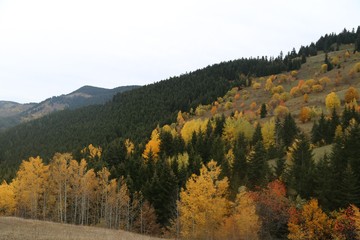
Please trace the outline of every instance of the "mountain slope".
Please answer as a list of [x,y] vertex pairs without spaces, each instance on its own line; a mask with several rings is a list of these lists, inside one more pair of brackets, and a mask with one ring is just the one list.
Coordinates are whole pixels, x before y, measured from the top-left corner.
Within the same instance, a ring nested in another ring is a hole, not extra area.
[[213,101],[219,96],[223,96],[231,86],[249,84],[246,75],[265,75],[277,73],[287,69],[282,60],[261,58],[262,59],[241,59],[213,65],[200,70],[139,88],[115,96],[113,100],[102,106],[90,106],[74,110],[66,110],[49,115],[37,120],[22,124],[5,132],[0,135],[0,158],[7,164],[12,163],[16,164],[30,156],[40,155],[46,159],[50,158],[55,152],[70,152],[88,145],[91,143],[97,145],[105,145],[117,138],[129,138],[137,142],[143,142],[156,125],[160,125],[174,121],[178,110],[188,111],[200,104],[207,104]]
[[0,101],[0,118],[4,118],[13,116],[25,111],[31,108],[35,105],[35,103],[23,104],[18,103],[9,101]]
[[50,113],[67,109],[75,109],[86,106],[99,104],[103,104],[112,99],[114,95],[137,88],[138,86],[127,86],[110,89],[101,88],[90,86],[85,86],[69,94],[64,94],[60,96],[49,98],[39,103],[22,104],[11,102],[0,102],[0,131],[16,125],[20,123],[29,121],[40,118]]

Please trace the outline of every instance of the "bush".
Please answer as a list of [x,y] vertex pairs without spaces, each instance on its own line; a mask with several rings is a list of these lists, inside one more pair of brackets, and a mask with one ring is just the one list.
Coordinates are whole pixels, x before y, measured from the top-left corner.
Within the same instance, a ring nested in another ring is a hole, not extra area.
[[282,85],[278,85],[280,86],[274,87],[271,89],[272,94],[278,93],[279,94],[284,92],[284,89]]
[[326,73],[328,68],[328,65],[326,64],[322,64],[321,67],[321,71],[322,73]]
[[316,84],[312,86],[312,91],[314,92],[318,92],[316,93],[322,92],[324,88],[323,87],[323,86],[319,84]]
[[281,118],[285,118],[289,113],[289,109],[286,106],[280,105],[276,107],[274,111],[274,115],[277,117]]

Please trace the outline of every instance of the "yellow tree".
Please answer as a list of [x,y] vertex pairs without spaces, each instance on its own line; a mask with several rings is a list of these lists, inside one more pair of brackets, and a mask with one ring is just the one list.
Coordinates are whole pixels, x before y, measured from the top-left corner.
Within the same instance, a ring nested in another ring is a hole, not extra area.
[[304,205],[302,210],[298,211],[294,209],[290,210],[290,217],[288,225],[289,234],[288,237],[291,240],[314,239],[331,239],[331,230],[332,222],[328,217],[321,209],[318,205],[318,201],[315,199],[313,199]]
[[241,188],[239,193],[237,194],[233,212],[230,216],[226,218],[223,227],[219,233],[221,239],[250,239],[252,240],[259,239],[258,232],[260,231],[261,223],[260,219],[256,212],[256,205],[248,192],[246,192],[245,188]]
[[130,139],[126,139],[124,143],[127,151],[127,156],[129,156],[134,152],[134,148],[135,150],[134,144]]
[[89,169],[86,173],[81,179],[81,185],[80,214],[80,223],[81,225],[85,224],[87,225],[91,223],[95,223],[95,221],[91,219],[96,219],[97,205],[98,179],[97,181],[96,175],[93,169]]
[[334,108],[337,109],[340,107],[340,100],[338,96],[335,92],[332,92],[327,95],[325,100],[326,106],[329,112],[332,112]]
[[228,187],[228,179],[219,180],[220,168],[215,161],[211,160],[206,166],[202,166],[199,176],[193,174],[186,184],[186,189],[182,189],[180,195],[179,208],[181,232],[182,237],[189,239],[213,239],[215,235],[219,230],[222,222],[227,213],[228,203],[225,197]]
[[311,118],[311,109],[308,107],[302,107],[299,114],[299,118],[302,123],[304,123],[310,120]]
[[265,123],[261,129],[261,133],[262,133],[264,147],[268,150],[270,147],[275,145],[275,122],[273,118],[271,120]]
[[349,103],[355,99],[355,101],[358,101],[359,99],[359,93],[357,89],[353,87],[349,87],[345,94],[345,102],[348,103]]
[[206,130],[206,127],[208,123],[208,119],[205,119],[203,120],[199,118],[200,119],[194,119],[186,122],[181,130],[181,135],[185,142],[188,143],[191,139],[194,132],[199,133],[200,131],[203,132]]
[[46,212],[46,200],[45,196],[49,175],[49,167],[43,164],[42,159],[39,157],[34,158],[30,157],[28,161],[23,161],[19,168],[15,179],[13,182],[15,197],[17,212],[22,216],[27,216],[33,218],[37,218],[44,215]]
[[71,189],[69,185],[70,178],[69,173],[69,164],[72,159],[71,153],[56,153],[53,158],[50,164],[50,171],[51,179],[50,183],[53,195],[55,196],[55,206],[56,212],[55,216],[57,221],[63,222],[67,222],[68,218],[67,214],[68,202],[68,196]]
[[110,173],[106,167],[104,167],[104,168],[97,172],[98,180],[98,190],[99,197],[100,215],[100,219],[104,219],[107,214],[108,206],[108,189],[109,179]]
[[15,209],[15,198],[13,186],[6,183],[8,182],[4,181],[3,182],[0,186],[0,216],[3,215],[11,215],[14,213]]
[[155,159],[158,157],[158,153],[160,152],[160,144],[161,142],[159,132],[157,128],[152,131],[152,132],[150,141],[147,143],[144,151],[142,155],[145,160],[149,159],[149,157],[151,157]]
[[230,117],[228,117],[225,122],[222,138],[231,144],[234,144],[240,135],[240,134],[244,134],[244,135],[247,140],[251,140],[252,137],[255,130],[253,126],[243,117],[239,117],[238,119]]

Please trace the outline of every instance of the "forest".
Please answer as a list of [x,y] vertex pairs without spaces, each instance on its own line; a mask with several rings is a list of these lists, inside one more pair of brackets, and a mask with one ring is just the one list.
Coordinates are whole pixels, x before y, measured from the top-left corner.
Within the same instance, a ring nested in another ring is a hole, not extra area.
[[[331,90],[356,82],[360,76],[359,48],[360,28],[356,32],[344,31],[338,35],[327,35],[298,53],[273,58],[243,59],[222,63],[117,95],[112,101],[102,106],[57,113],[9,130],[0,137],[3,182],[0,187],[0,214],[84,225],[93,225],[173,238],[194,239],[359,239],[360,225],[360,159],[360,130],[359,93],[356,87],[345,87],[342,96]],[[326,52],[317,77],[306,80],[298,79],[298,70],[312,55],[306,51],[312,47]],[[302,106],[295,118],[290,110],[289,98],[300,99],[305,104],[321,93],[326,107],[320,112],[311,106]],[[354,52],[344,51],[341,60],[329,51],[353,41]],[[271,95],[270,102],[249,102],[250,94],[260,91],[260,95]],[[349,69],[347,75],[341,78],[335,73],[341,64]],[[329,151],[316,158],[313,151],[324,146],[330,146]],[[303,124],[313,122],[309,131],[304,129]],[[326,76],[334,72],[334,80]]]

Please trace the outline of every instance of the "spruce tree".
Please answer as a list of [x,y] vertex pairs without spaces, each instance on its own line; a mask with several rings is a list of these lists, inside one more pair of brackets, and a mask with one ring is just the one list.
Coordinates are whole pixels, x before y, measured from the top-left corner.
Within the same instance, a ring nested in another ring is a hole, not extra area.
[[289,179],[288,179],[290,187],[296,191],[300,196],[307,199],[311,197],[313,192],[314,182],[314,171],[313,154],[308,141],[304,134],[300,134],[297,140],[296,138],[295,144],[291,152],[291,160],[292,164],[289,173]]
[[289,147],[292,143],[296,136],[298,132],[298,129],[294,120],[290,113],[285,117],[285,119],[283,124],[282,139],[285,147]]
[[344,208],[350,205],[350,204],[354,204],[359,207],[360,203],[360,187],[358,178],[358,174],[355,173],[352,169],[350,165],[348,165],[344,173],[343,178],[340,185],[340,201],[341,205],[340,206]]
[[254,146],[255,146],[257,142],[262,141],[263,141],[262,133],[261,131],[261,127],[259,123],[257,123],[254,134],[253,135],[251,143],[253,147]]
[[261,106],[260,112],[260,116],[261,118],[265,118],[267,114],[267,110],[266,105],[264,102]]
[[268,181],[270,172],[269,167],[267,162],[266,151],[265,149],[262,141],[258,141],[255,145],[253,150],[250,155],[249,160],[247,175],[249,188],[253,190],[257,187],[264,187]]
[[326,153],[316,165],[315,169],[314,180],[315,185],[314,190],[314,195],[319,201],[324,209],[330,210],[331,208],[331,200],[333,196],[332,179],[330,160]]

